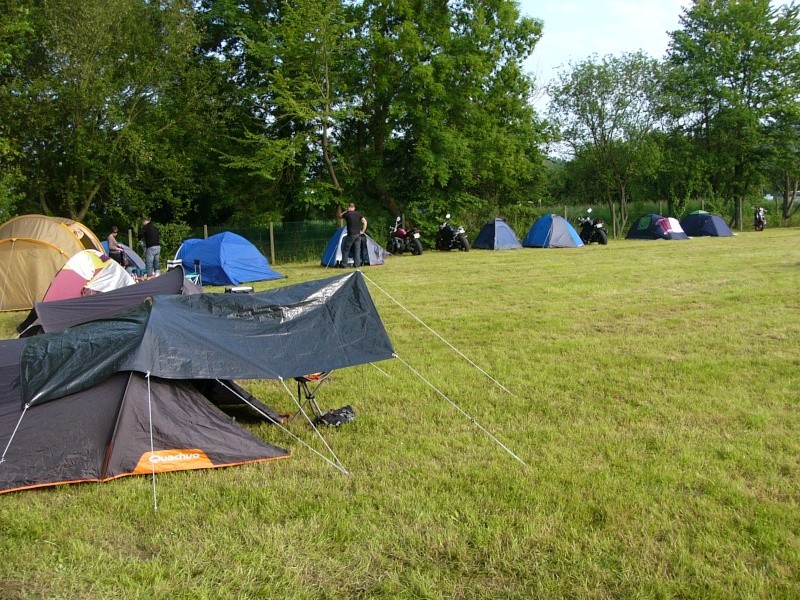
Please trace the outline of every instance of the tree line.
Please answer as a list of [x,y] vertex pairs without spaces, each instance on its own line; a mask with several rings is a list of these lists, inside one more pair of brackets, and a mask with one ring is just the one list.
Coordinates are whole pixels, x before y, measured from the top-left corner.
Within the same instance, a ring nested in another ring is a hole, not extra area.
[[743,208],[771,189],[781,195],[781,217],[791,217],[800,169],[800,132],[798,94],[800,24],[796,5],[775,7],[767,0],[696,0],[684,11],[664,61],[639,53],[590,58],[566,68],[548,88],[550,112],[538,115],[531,100],[543,89],[523,67],[544,33],[541,21],[521,14],[514,0],[292,0],[0,0],[0,221],[19,213],[37,212],[71,217],[94,227],[129,226],[145,214],[162,223],[252,224],[333,217],[337,206],[353,201],[369,214],[404,215],[426,227],[446,213],[519,211],[536,205],[606,203],[617,232],[625,226],[631,201],[666,201],[673,215],[696,198],[742,222]]

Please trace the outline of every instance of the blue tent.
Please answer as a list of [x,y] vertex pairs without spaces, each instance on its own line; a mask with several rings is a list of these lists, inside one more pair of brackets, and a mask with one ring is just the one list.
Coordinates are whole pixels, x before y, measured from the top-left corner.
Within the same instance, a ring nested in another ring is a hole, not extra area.
[[[341,249],[342,240],[346,233],[346,227],[341,227],[334,232],[330,239],[322,256],[321,265],[325,267],[336,267],[342,262]],[[370,237],[366,234],[363,239],[361,255],[362,263],[371,266],[384,264],[385,258],[389,253]],[[354,249],[351,247],[350,255],[346,261],[345,266],[353,261],[354,257]]]
[[174,258],[181,261],[186,272],[193,272],[195,260],[200,260],[200,270],[203,284],[212,285],[237,285],[247,282],[278,279],[286,277],[271,269],[267,259],[254,245],[244,238],[231,232],[223,232],[204,239],[190,239],[184,240]]
[[495,250],[521,249],[522,245],[514,232],[508,224],[502,218],[496,218],[483,226],[473,244],[472,248]]
[[657,214],[647,214],[640,217],[635,221],[626,235],[626,239],[637,239],[656,240],[658,239],[687,240],[688,238],[677,219],[665,217]]
[[680,222],[680,224],[686,234],[693,237],[710,236],[719,237],[732,236],[733,234],[729,227],[721,216],[704,211],[694,211],[683,218]]
[[585,246],[572,225],[560,215],[548,214],[537,219],[528,232],[522,243],[524,247],[553,248],[575,248]]

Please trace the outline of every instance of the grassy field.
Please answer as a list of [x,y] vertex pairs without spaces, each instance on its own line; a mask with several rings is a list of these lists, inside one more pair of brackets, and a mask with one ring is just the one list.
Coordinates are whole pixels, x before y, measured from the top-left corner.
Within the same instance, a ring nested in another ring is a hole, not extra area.
[[[352,404],[357,421],[322,433],[351,475],[343,475],[285,433],[264,424],[247,424],[267,440],[295,451],[289,460],[233,468],[170,474],[157,478],[158,510],[153,509],[152,480],[141,477],[0,495],[0,598],[289,598],[293,599],[408,598],[797,598],[800,591],[800,229],[773,229],[729,238],[666,242],[618,241],[577,250],[478,251],[394,257],[363,272],[400,359],[336,372],[319,394],[324,409]],[[257,289],[339,274],[308,263],[275,265],[289,280],[257,285]],[[293,403],[281,385],[247,381],[247,388],[280,411],[289,412]],[[308,425],[295,418],[290,430],[320,452],[325,450]],[[0,314],[0,334],[10,337],[23,314]],[[527,464],[523,466],[453,405],[457,405]],[[427,329],[433,330],[504,386],[509,394]]]

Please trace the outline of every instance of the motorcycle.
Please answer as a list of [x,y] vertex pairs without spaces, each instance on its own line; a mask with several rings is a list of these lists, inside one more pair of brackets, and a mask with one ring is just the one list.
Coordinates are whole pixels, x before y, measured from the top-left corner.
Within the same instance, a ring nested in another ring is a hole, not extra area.
[[469,251],[470,245],[463,226],[456,226],[449,223],[450,216],[449,212],[445,217],[445,221],[440,226],[435,238],[435,247],[441,251],[449,251],[456,248],[460,251]]
[[766,225],[766,215],[767,211],[762,207],[757,207],[754,212],[754,227],[755,231],[763,231]]
[[407,251],[414,255],[420,255],[424,252],[420,239],[420,233],[418,228],[413,228],[405,229],[400,225],[401,217],[397,216],[395,224],[389,227],[389,234],[386,250],[392,254],[401,254]]
[[608,234],[604,227],[604,221],[598,217],[594,219],[591,216],[592,208],[587,209],[588,216],[580,216],[577,221],[580,228],[579,235],[584,244],[589,244],[595,242],[601,245],[607,245],[608,241]]

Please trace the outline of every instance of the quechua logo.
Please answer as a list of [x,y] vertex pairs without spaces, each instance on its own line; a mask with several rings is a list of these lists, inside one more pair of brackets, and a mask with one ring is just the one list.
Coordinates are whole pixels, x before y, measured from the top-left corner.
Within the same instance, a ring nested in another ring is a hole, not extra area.
[[146,474],[154,472],[158,473],[182,470],[213,468],[213,464],[202,450],[196,449],[170,449],[144,453],[139,460],[133,474]]

